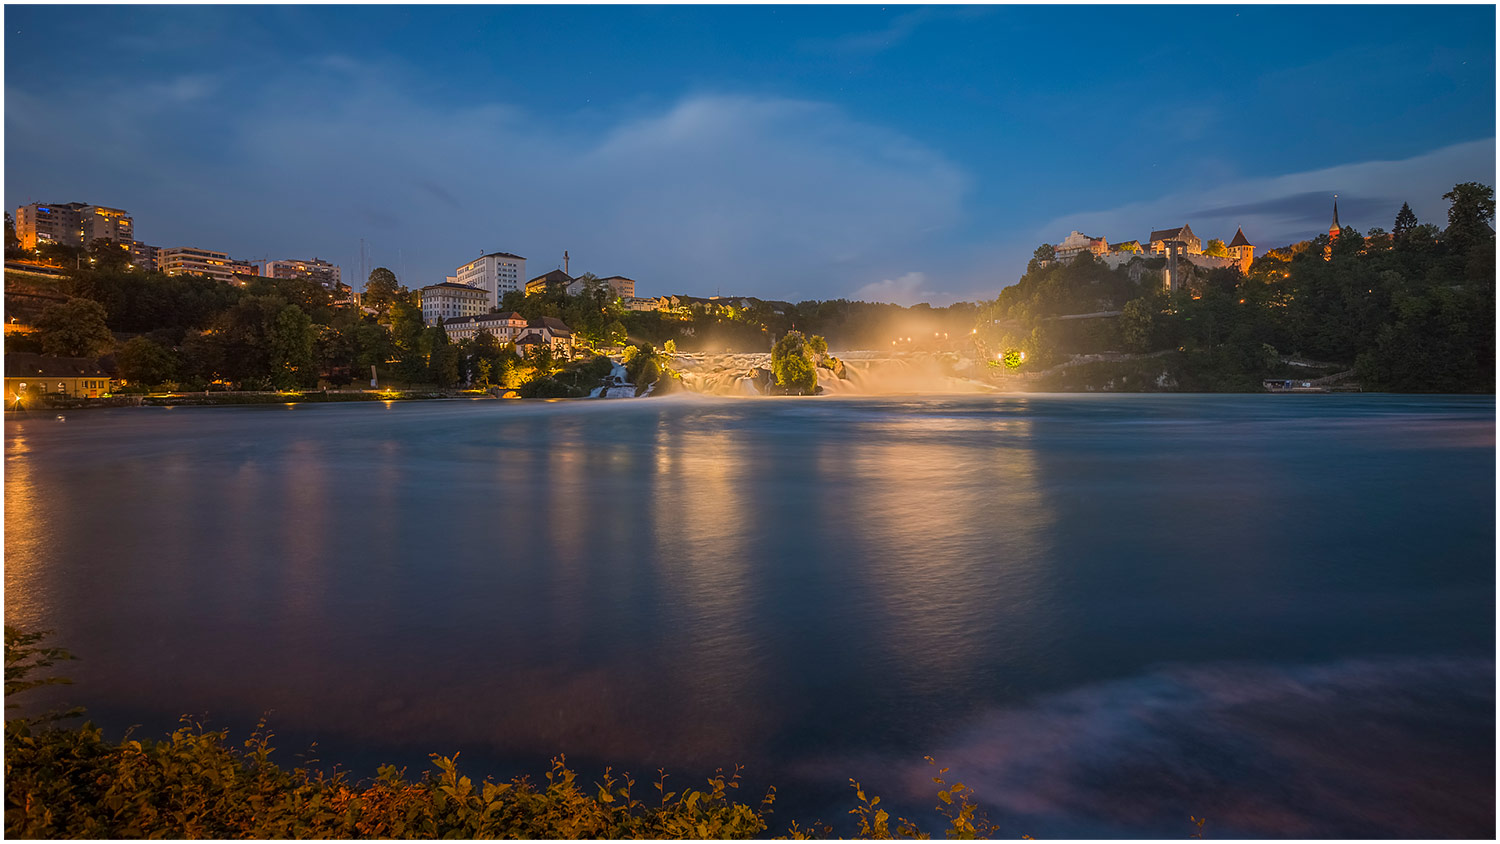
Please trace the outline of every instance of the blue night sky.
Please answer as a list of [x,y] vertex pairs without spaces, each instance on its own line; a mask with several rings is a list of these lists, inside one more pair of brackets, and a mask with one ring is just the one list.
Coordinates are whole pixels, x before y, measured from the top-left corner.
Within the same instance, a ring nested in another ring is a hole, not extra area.
[[323,256],[357,276],[360,239],[410,287],[434,283],[483,250],[524,254],[530,276],[555,268],[569,249],[573,271],[637,278],[640,295],[729,293],[786,299],[853,297],[903,302],[988,298],[1018,278],[1037,243],[1058,241],[1074,228],[1121,242],[1188,221],[1202,238],[1231,238],[1237,225],[1262,249],[1326,231],[1334,192],[1345,225],[1389,228],[1403,200],[1426,222],[1443,222],[1443,193],[1457,181],[1495,182],[1495,11],[1492,6],[818,7],[121,7],[5,7],[5,203],[82,201],[128,209],[144,242],[225,250],[236,258]]

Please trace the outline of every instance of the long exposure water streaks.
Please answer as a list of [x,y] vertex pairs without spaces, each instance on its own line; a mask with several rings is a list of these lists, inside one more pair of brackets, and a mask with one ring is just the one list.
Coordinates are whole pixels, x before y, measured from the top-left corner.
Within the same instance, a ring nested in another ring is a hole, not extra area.
[[663,766],[685,778],[740,761],[782,790],[777,816],[838,818],[848,776],[871,783],[897,811],[920,813],[932,804],[923,753],[940,754],[1018,834],[1181,836],[1186,814],[1211,814],[1221,835],[1492,835],[1494,780],[1494,406],[1492,398],[1361,396],[1024,396],[756,399],[685,396],[639,401],[530,403],[476,402],[106,411],[6,419],[7,621],[47,629],[84,658],[66,667],[78,685],[38,690],[38,703],[79,702],[113,735],[134,724],[160,734],[188,713],[244,733],[267,711],[289,758],[316,739],[319,756],[367,775],[382,761],[422,767],[428,753],[461,751],[471,774],[536,772],[553,752],[646,775]]

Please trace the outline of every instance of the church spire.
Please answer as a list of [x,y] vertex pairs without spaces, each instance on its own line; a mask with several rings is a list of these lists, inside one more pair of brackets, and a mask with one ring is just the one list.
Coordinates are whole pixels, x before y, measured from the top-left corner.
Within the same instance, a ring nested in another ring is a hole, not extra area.
[[1329,235],[1331,239],[1336,239],[1341,231],[1341,226],[1339,222],[1336,198],[1335,194],[1333,209],[1333,216],[1331,225],[1329,231]]

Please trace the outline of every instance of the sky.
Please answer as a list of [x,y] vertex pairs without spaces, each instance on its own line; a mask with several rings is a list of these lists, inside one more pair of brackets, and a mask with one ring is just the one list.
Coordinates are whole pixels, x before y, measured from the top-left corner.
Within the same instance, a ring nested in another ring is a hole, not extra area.
[[217,249],[239,259],[320,257],[337,263],[357,287],[363,240],[369,266],[389,266],[410,288],[438,282],[485,251],[522,254],[533,277],[560,266],[567,249],[571,271],[636,278],[638,295],[689,294],[934,303],[988,299],[1018,279],[1037,244],[1058,242],[1074,229],[1120,242],[1188,222],[1200,237],[1230,240],[1237,226],[1262,250],[1326,232],[1335,193],[1344,225],[1389,228],[1403,200],[1426,222],[1444,222],[1444,193],[1459,181],[1495,182],[1495,8],[1491,6],[274,6],[5,6],[5,204],[84,202],[128,209],[144,243]]

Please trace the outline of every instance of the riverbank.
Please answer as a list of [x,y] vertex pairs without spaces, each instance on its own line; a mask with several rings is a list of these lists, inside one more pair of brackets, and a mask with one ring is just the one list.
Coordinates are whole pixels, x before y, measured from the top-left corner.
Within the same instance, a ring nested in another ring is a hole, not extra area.
[[476,390],[431,390],[421,391],[371,390],[367,391],[320,391],[194,392],[129,395],[114,395],[96,398],[45,396],[26,402],[11,402],[4,409],[8,412],[35,410],[74,410],[121,407],[219,406],[272,404],[411,401],[466,398],[476,399],[514,397],[515,391],[488,392]]

